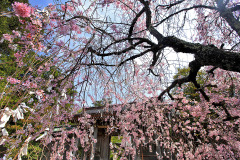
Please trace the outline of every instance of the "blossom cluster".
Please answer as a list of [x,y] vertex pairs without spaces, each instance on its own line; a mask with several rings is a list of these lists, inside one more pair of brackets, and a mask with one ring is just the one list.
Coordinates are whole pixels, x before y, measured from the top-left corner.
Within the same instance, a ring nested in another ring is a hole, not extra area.
[[24,3],[19,2],[15,2],[13,5],[13,8],[17,16],[24,17],[30,17],[31,13],[31,7]]

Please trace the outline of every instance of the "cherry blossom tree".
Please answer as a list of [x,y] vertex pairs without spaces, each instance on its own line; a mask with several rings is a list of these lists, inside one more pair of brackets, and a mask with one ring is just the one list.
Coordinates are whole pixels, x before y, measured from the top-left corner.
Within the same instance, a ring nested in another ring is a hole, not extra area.
[[[239,94],[239,87],[240,57],[239,53],[240,21],[240,3],[236,0],[136,0],[100,0],[90,1],[72,0],[62,4],[49,5],[41,11],[23,3],[15,3],[13,6],[15,14],[27,31],[20,34],[16,32],[4,35],[4,40],[23,46],[15,54],[19,69],[25,68],[26,73],[22,79],[11,77],[0,77],[9,82],[1,94],[4,104],[1,114],[2,143],[6,143],[17,147],[18,153],[14,155],[20,159],[22,155],[27,155],[28,142],[41,139],[45,146],[54,139],[51,135],[55,126],[66,125],[76,111],[92,102],[98,101],[104,98],[110,98],[119,105],[106,105],[107,108],[112,107],[116,113],[116,119],[109,119],[111,125],[118,128],[123,136],[121,147],[125,149],[121,155],[122,159],[128,155],[135,157],[139,147],[151,143],[162,146],[165,151],[161,153],[157,153],[159,158],[169,158],[170,153],[179,159],[239,159],[240,155],[239,122],[240,105]],[[189,63],[189,73],[169,83],[166,77],[168,60],[166,55],[168,51],[178,53],[194,55],[194,60]],[[92,120],[90,115],[85,114],[79,119],[80,129],[69,131],[75,133],[80,140],[85,152],[95,141],[91,128]],[[9,119],[12,115],[16,122],[20,119],[26,120],[22,128],[18,129],[9,136],[7,131],[4,127],[11,124]],[[189,82],[195,86],[195,92],[199,94],[200,100],[185,96],[184,89]],[[27,65],[23,58],[34,50],[41,64]],[[20,92],[22,98],[13,106],[8,105],[5,95]],[[67,142],[74,144],[74,139],[69,139],[66,135],[67,130],[62,130],[58,145]],[[52,155],[53,159],[63,158],[64,148],[59,147]],[[60,67],[63,72],[56,77],[49,72],[51,67]],[[200,85],[196,78],[201,68],[206,72]],[[70,88],[76,88],[78,93],[71,96],[67,93]],[[68,152],[76,150],[73,144]],[[43,75],[48,76],[48,80],[44,79]],[[23,116],[23,112],[27,112],[27,116]],[[45,55],[44,59],[38,56]],[[40,136],[43,131],[45,136]]]

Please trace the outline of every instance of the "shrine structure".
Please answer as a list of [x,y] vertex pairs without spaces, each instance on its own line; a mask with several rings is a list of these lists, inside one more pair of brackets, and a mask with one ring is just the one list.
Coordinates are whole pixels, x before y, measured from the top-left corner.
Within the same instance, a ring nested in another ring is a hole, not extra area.
[[[110,160],[110,150],[111,136],[121,136],[121,134],[117,128],[114,128],[114,132],[113,130],[110,135],[107,131],[110,127],[108,119],[116,116],[116,114],[111,107],[105,108],[107,107],[91,107],[87,108],[84,108],[82,112],[73,116],[72,122],[76,122],[76,125],[65,129],[70,129],[73,127],[77,127],[78,119],[80,117],[84,115],[82,114],[89,114],[93,120],[93,131],[94,139],[97,139],[97,143],[94,143],[91,148],[87,152],[83,152],[83,148],[81,152],[82,153],[76,152],[72,153],[74,158],[77,154],[79,154],[78,156],[80,160]],[[162,159],[165,160],[172,160],[176,159],[175,154],[169,153],[162,147],[158,144],[154,143],[155,144],[148,144],[145,146],[140,146],[136,152],[137,154],[134,160],[158,160],[157,154],[163,157]],[[43,159],[48,160],[50,156],[51,152],[52,143],[50,143],[45,151],[45,153]],[[66,144],[64,149],[68,150],[70,144]],[[67,157],[66,152],[63,156],[63,159],[67,159]],[[80,145],[80,143],[78,139],[76,145]],[[113,160],[117,160],[116,156],[113,156]],[[168,154],[169,159],[168,157],[167,159],[164,155]],[[132,160],[132,159],[131,155],[127,159]],[[67,136],[71,137],[76,135],[70,134],[72,135]],[[149,150],[150,146],[148,145],[151,145],[151,150]]]

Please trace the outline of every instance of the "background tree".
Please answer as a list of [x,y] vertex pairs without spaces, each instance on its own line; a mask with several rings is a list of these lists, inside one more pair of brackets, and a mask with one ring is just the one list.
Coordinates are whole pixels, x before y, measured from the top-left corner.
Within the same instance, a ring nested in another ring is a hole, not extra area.
[[[199,101],[201,100],[200,95],[197,88],[191,83],[187,83],[189,84],[184,84],[181,86],[183,89],[183,96],[187,98],[187,99]],[[196,80],[199,85],[204,86],[207,79],[207,73],[205,72],[206,71],[200,70],[197,75]],[[178,71],[179,72],[175,75],[173,77],[174,80],[179,79],[183,77],[185,77],[189,74],[190,68],[179,68]],[[171,92],[172,95],[176,94],[177,87],[175,87]]]
[[[0,2],[0,10],[1,14],[0,19],[0,35],[1,41],[0,45],[1,63],[0,68],[1,66],[0,72],[0,76],[3,77],[7,77],[13,75],[16,70],[17,63],[16,65],[15,59],[16,59],[14,55],[17,48],[17,46],[16,44],[14,45],[8,41],[4,40],[3,38],[4,34],[8,34],[12,33],[13,30],[19,30],[20,32],[21,24],[16,16],[12,16],[12,4],[16,1],[12,1],[4,0]],[[1,81],[1,92],[4,87],[6,83],[3,81]],[[27,3],[29,2],[25,0],[23,1],[19,1],[22,2]]]
[[110,98],[103,98],[103,100],[97,101],[96,100],[93,104],[93,107],[105,107],[107,105],[111,105],[112,101]]
[[[11,15],[12,10],[12,6],[11,4],[15,1],[12,1],[4,0],[0,2],[0,14],[1,12],[0,21],[0,37],[1,41],[0,46],[0,57],[1,55],[0,62],[0,75],[1,79],[0,84],[0,90],[1,96],[4,92],[4,89],[6,85],[7,81],[2,79],[11,76],[15,73],[17,64],[15,61],[16,58],[15,58],[14,54],[17,47],[7,41],[6,42],[3,38],[4,34],[8,34],[12,33],[13,30],[17,30],[21,28],[21,24],[18,19],[17,17]],[[11,95],[8,99],[15,104],[17,101],[17,95]],[[3,157],[4,154],[6,150],[7,149],[2,146],[1,145],[1,150],[0,157]],[[28,3],[28,2],[29,1],[25,0],[21,2]],[[4,108],[4,106],[2,103],[0,109]],[[3,102],[2,99],[1,102]]]

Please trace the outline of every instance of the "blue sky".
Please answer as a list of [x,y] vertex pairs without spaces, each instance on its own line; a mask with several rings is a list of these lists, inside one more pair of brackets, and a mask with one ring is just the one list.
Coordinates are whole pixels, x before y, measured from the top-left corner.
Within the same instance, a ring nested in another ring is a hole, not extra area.
[[53,0],[29,0],[29,3],[33,6],[39,5],[37,6],[41,8],[41,9],[48,5],[49,3],[53,3]]
[[54,2],[52,1],[58,2],[56,3],[60,3],[66,1],[66,0],[29,0],[29,3],[33,6],[39,5],[37,6],[41,9],[42,9],[47,6],[47,5],[51,3],[54,4]]

